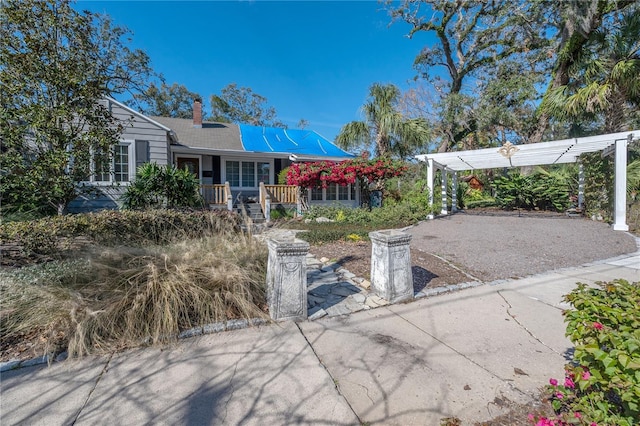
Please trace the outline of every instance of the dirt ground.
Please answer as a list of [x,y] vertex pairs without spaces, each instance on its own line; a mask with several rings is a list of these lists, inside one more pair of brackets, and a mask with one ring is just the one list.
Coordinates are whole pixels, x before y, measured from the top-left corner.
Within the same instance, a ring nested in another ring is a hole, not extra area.
[[[426,288],[431,288],[472,281],[471,278],[446,261],[416,248],[411,248],[411,262],[414,284],[414,291],[418,292]],[[310,253],[319,259],[324,257],[343,266],[347,270],[359,277],[370,279],[371,257],[371,241],[352,242],[338,241],[319,245],[315,245],[310,248]]]

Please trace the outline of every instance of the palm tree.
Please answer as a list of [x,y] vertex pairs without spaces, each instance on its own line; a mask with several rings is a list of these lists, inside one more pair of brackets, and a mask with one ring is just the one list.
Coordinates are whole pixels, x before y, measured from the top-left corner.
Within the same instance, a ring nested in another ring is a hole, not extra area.
[[604,27],[602,32],[595,33],[587,45],[582,57],[576,62],[569,82],[552,90],[542,107],[559,120],[575,120],[600,118],[604,120],[604,131],[608,133],[629,130],[634,114],[637,114],[640,103],[640,32],[640,14],[637,7],[629,11],[617,22],[612,23],[612,28]]
[[369,149],[373,146],[377,157],[388,157],[395,155],[401,158],[405,158],[417,148],[427,143],[429,135],[429,130],[426,120],[422,118],[405,118],[398,109],[398,101],[400,97],[400,90],[393,84],[383,85],[376,83],[369,88],[369,100],[362,106],[365,121],[354,121],[343,126],[335,142],[344,149],[364,148]]

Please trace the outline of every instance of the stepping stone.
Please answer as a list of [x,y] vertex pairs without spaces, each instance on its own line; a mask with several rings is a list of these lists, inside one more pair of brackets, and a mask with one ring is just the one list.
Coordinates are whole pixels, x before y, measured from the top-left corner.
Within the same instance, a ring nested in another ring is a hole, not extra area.
[[353,300],[354,299],[347,298],[344,303],[344,306],[349,309],[351,313],[357,312],[362,310],[364,309],[364,305]]
[[350,314],[352,311],[344,304],[340,303],[329,307],[325,309],[326,312],[329,317],[344,315]]
[[313,321],[317,319],[321,318],[327,315],[327,313],[324,309],[317,307],[316,307],[311,310],[309,310],[308,315],[308,320]]
[[371,285],[370,281],[366,279],[359,283],[359,284],[362,288],[367,289],[369,289]]
[[345,279],[349,279],[357,277],[356,276],[356,275],[350,272],[346,271],[347,272],[343,272],[342,275]]
[[311,294],[308,294],[307,296],[308,304],[312,307],[319,305],[325,302],[325,298],[321,297],[318,297]]
[[355,293],[357,292],[347,287],[341,286],[335,286],[337,287],[331,289],[331,294],[340,295],[338,296],[346,297],[350,296]]
[[366,299],[366,297],[364,294],[356,293],[358,294],[354,294],[350,297],[357,303],[364,304]]
[[331,291],[331,287],[330,285],[322,284],[309,289],[308,293],[309,293],[315,296],[325,296],[329,295]]

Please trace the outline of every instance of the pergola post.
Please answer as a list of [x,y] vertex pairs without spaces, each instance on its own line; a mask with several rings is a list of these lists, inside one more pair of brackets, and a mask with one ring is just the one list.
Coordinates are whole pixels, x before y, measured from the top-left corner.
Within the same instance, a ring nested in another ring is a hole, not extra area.
[[433,159],[427,159],[427,176],[428,198],[428,205],[430,209],[430,213],[427,215],[427,219],[434,219],[434,215],[432,210],[433,208],[433,196],[434,184],[433,186],[434,180],[434,164]]
[[451,212],[453,213],[457,212],[457,199],[458,179],[457,172],[453,171],[452,174],[452,196],[451,194],[452,201]]
[[442,171],[441,188],[442,203],[441,212],[442,215],[447,215],[448,212],[447,207],[447,173],[446,168],[443,167]]
[[584,201],[584,167],[582,162],[579,162],[578,165],[579,170],[579,174],[578,199],[578,209],[581,210],[583,209]]
[[[615,154],[614,167],[615,171],[614,180],[614,219],[613,230],[628,231],[629,227],[626,223],[626,194],[627,180],[626,176],[627,158],[627,139],[620,139],[615,141]],[[631,134],[629,138],[631,140]]]

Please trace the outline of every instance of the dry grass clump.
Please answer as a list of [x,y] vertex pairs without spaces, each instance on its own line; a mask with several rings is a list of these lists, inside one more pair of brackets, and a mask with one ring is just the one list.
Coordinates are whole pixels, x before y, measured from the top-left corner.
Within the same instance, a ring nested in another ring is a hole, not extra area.
[[40,331],[48,344],[47,352],[63,349],[55,346],[66,346],[70,356],[76,356],[151,343],[174,341],[180,331],[199,325],[228,319],[266,317],[266,296],[265,281],[267,257],[266,247],[249,235],[229,232],[201,239],[189,240],[161,247],[141,248],[124,247],[95,249],[87,260],[59,261],[0,274],[0,328],[2,340],[10,341],[20,335]]

